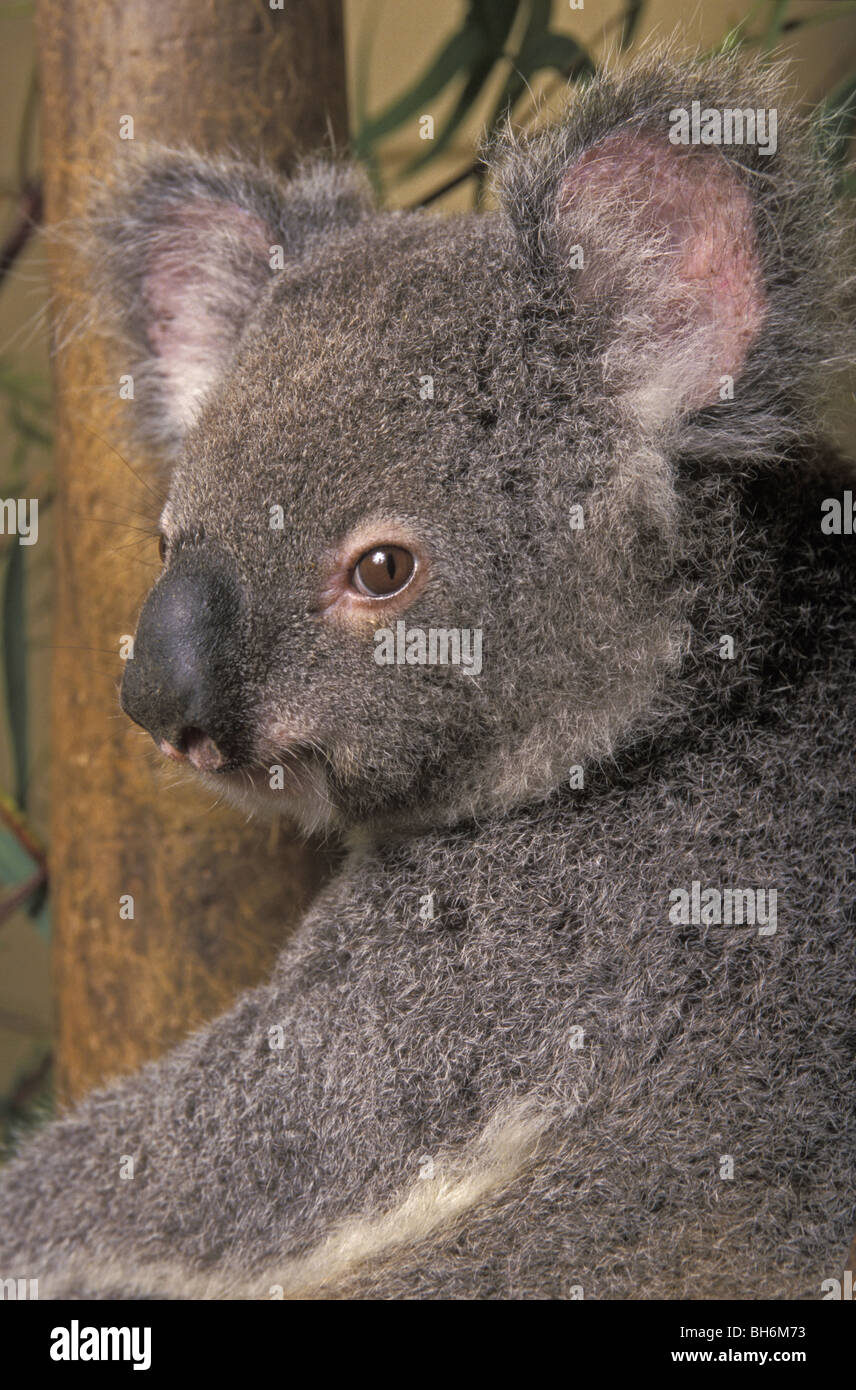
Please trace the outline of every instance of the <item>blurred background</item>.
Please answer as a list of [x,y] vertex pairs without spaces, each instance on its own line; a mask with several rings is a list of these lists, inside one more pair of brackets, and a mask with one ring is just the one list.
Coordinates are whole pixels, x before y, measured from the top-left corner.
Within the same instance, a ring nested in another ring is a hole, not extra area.
[[[841,198],[853,202],[856,178],[849,164],[856,118],[856,0],[758,0],[752,4],[712,0],[689,7],[681,0],[435,0],[344,0],[343,11],[348,117],[354,151],[365,162],[382,200],[395,207],[427,203],[438,215],[485,200],[475,156],[482,136],[509,113],[522,125],[544,120],[562,107],[568,83],[585,81],[610,52],[623,59],[653,38],[675,35],[688,52],[738,45],[794,60],[792,80],[798,99],[828,115],[828,153],[838,172]],[[39,542],[27,548],[0,534],[0,1145],[33,1114],[50,1106],[54,1068],[51,953],[51,809],[58,787],[51,779],[50,682],[52,654],[63,642],[52,621],[56,610],[54,513],[56,493],[47,315],[47,271],[44,247],[30,231],[42,215],[42,139],[36,20],[31,4],[6,0],[0,3],[0,391],[0,497],[39,498]],[[87,523],[85,543],[154,567],[156,546],[153,520],[129,539],[111,534],[109,526]],[[852,395],[839,401],[829,426],[846,448],[852,423]],[[91,657],[105,672],[105,709],[116,709],[112,683],[119,666],[109,652]],[[63,763],[64,816],[74,816],[73,770]],[[142,23],[148,7],[140,0],[122,0],[123,10],[139,8]],[[433,120],[433,139],[419,138],[427,115]],[[254,8],[234,2],[235,13]]]

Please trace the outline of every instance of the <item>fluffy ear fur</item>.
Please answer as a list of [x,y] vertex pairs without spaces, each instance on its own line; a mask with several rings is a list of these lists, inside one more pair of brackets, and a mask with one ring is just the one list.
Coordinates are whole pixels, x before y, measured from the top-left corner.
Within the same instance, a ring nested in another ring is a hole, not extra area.
[[144,441],[173,454],[231,359],[243,331],[277,271],[300,258],[314,241],[333,227],[355,223],[370,209],[367,185],[354,169],[313,161],[302,166],[291,183],[282,182],[270,171],[227,160],[206,160],[195,154],[156,148],[134,157],[130,174],[124,163],[118,195],[115,187],[95,210],[89,224],[91,256],[109,303],[113,306],[119,336],[130,344],[139,410],[137,429]]
[[718,151],[677,150],[654,130],[623,129],[584,151],[563,176],[557,191],[556,223],[558,250],[567,263],[569,248],[579,246],[581,263],[572,277],[572,293],[579,312],[602,314],[621,302],[621,363],[609,352],[604,359],[606,379],[619,388],[625,386],[624,367],[632,362],[632,374],[626,382],[632,408],[654,426],[679,413],[717,402],[722,376],[739,377],[764,319],[765,299],[751,197]]
[[[782,99],[786,88],[781,67],[747,65],[731,54],[693,67],[645,56],[621,72],[605,72],[579,92],[564,124],[523,140],[508,139],[494,156],[499,201],[527,260],[536,294],[573,347],[573,371],[588,374],[579,387],[641,425],[644,432],[664,433],[680,451],[745,461],[760,460],[813,434],[827,368],[853,359],[852,298],[845,222],[836,208],[833,175],[818,157],[818,128]],[[777,112],[778,147],[738,144],[715,147],[674,145],[675,112],[689,112],[696,101],[702,109]]]

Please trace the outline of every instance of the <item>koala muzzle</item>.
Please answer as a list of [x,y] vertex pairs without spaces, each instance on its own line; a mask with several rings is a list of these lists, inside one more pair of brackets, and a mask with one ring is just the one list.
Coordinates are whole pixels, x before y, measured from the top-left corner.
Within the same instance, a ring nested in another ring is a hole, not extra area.
[[187,556],[181,553],[152,589],[139,617],[132,658],[127,661],[121,689],[121,707],[131,719],[149,732],[162,751],[176,761],[188,761],[202,771],[229,771],[243,764],[249,752],[244,705],[243,619],[240,588],[227,560],[218,553],[206,553],[205,546],[194,546]]

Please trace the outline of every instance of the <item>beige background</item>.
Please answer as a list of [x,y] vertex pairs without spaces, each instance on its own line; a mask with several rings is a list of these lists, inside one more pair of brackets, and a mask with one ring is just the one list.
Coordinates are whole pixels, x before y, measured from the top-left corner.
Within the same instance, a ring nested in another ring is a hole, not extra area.
[[[351,112],[355,120],[363,106],[371,115],[409,87],[459,21],[466,5],[460,0],[345,0]],[[21,913],[0,928],[0,1093],[6,1092],[13,1077],[36,1061],[50,1030],[50,993],[47,948]],[[34,62],[32,16],[26,3],[0,6],[0,236],[9,228],[20,164],[38,170],[37,127],[27,150],[20,147],[19,133]],[[49,759],[45,711],[50,642],[50,519],[42,518],[39,543],[28,567],[30,586],[30,650],[33,822],[44,832],[49,793]],[[0,358],[48,381],[43,254],[36,244],[21,258],[0,296]],[[473,117],[438,161],[405,184],[396,180],[401,167],[423,150],[415,120],[384,143],[381,173],[390,203],[405,205],[420,199],[471,163],[481,124],[494,107],[505,73],[497,73]],[[815,103],[856,65],[856,17],[841,4],[841,18],[799,32],[786,47],[794,57],[793,83],[800,97]],[[728,0],[706,0],[690,8],[679,0],[649,0],[636,41],[674,36],[687,51],[712,46],[742,17],[748,6]],[[581,12],[562,0],[553,0],[553,27],[574,35],[597,57],[615,43],[620,0],[586,0]],[[0,432],[0,496],[6,496],[9,483],[10,432],[4,427]],[[563,96],[554,76],[541,83],[534,96],[558,110]],[[837,0],[799,0],[790,6],[790,15],[814,14],[830,8]],[[0,729],[0,786],[11,786],[7,731]],[[458,95],[459,84],[430,109],[439,130],[444,115]],[[463,187],[437,205],[437,212],[470,204],[470,190]],[[49,467],[49,457],[34,451],[30,461],[33,473]],[[835,420],[835,433],[846,440],[848,419],[844,410]],[[99,543],[110,545],[109,527]],[[145,4],[145,0],[116,0],[120,3]]]

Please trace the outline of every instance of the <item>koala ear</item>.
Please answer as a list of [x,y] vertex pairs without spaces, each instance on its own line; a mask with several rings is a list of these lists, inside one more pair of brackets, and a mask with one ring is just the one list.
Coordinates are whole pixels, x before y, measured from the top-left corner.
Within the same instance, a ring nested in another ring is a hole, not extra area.
[[718,401],[723,378],[737,379],[765,319],[765,293],[751,196],[737,173],[718,151],[677,149],[661,134],[627,127],[609,135],[579,155],[560,176],[555,195],[554,245],[583,334],[587,324],[612,327],[601,361],[606,387],[619,392],[647,426],[654,427]]
[[[739,467],[789,449],[822,430],[831,377],[854,362],[852,229],[837,193],[822,123],[800,111],[788,96],[788,70],[738,51],[688,62],[666,48],[616,68],[607,67],[575,90],[563,121],[539,132],[506,135],[490,154],[504,236],[515,265],[527,322],[539,325],[543,362],[557,378],[557,390],[570,393],[607,429],[624,421],[645,434],[666,433],[683,455]],[[766,115],[770,140],[719,145],[672,143],[689,132],[674,121],[697,106],[700,112]]]
[[204,159],[191,153],[157,149],[134,158],[130,178],[124,164],[120,184],[96,207],[89,225],[94,273],[113,312],[112,326],[130,347],[139,413],[136,430],[147,443],[173,453],[231,360],[241,333],[280,265],[304,256],[314,241],[335,226],[352,224],[369,211],[368,187],[355,170],[316,162],[302,166],[291,183],[281,182],[273,173],[233,161]]

